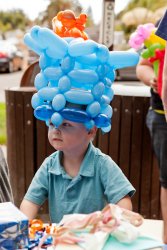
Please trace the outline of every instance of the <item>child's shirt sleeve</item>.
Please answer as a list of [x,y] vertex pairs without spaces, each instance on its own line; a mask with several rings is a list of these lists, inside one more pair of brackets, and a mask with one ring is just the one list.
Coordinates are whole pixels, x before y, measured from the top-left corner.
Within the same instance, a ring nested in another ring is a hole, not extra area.
[[24,199],[28,200],[38,205],[42,205],[44,202],[48,197],[48,173],[47,162],[46,159],[36,173],[29,187],[27,192],[24,197]]
[[101,161],[101,166],[100,171],[101,179],[104,189],[104,193],[109,203],[116,203],[127,195],[131,196],[130,197],[135,193],[135,189],[123,173],[122,171],[117,165],[110,157],[106,157],[104,161]]

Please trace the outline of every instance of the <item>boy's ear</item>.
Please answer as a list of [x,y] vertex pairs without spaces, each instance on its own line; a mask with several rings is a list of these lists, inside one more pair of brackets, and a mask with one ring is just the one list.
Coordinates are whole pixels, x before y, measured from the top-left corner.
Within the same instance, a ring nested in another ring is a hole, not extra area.
[[97,131],[97,127],[94,126],[93,128],[88,131],[89,136],[90,135],[95,136]]

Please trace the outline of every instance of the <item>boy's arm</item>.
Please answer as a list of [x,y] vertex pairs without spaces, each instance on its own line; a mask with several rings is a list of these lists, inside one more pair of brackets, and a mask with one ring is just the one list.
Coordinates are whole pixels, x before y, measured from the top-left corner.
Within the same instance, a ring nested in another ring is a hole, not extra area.
[[40,206],[34,203],[33,203],[30,201],[23,199],[23,200],[20,206],[20,210],[27,216],[29,220],[36,218],[37,214],[39,210]]
[[141,59],[139,63],[136,67],[136,74],[139,80],[143,82],[145,84],[153,88],[156,93],[157,91],[157,79],[155,75],[154,70],[151,63],[146,59]]
[[127,210],[132,210],[132,204],[131,199],[128,195],[126,196],[116,203],[116,205],[120,206],[122,208],[129,209]]

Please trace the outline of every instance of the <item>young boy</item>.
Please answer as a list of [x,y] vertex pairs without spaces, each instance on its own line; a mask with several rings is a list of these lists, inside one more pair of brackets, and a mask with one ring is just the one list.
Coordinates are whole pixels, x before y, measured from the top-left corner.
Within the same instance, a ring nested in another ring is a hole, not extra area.
[[130,210],[132,209],[131,197],[135,191],[133,187],[129,182],[120,169],[112,160],[110,157],[104,154],[97,148],[93,146],[92,141],[96,134],[97,130],[95,126],[88,131],[82,123],[76,123],[65,119],[62,124],[56,129],[51,122],[49,126],[48,137],[50,143],[57,151],[44,160],[42,165],[37,172],[21,204],[20,210],[27,215],[29,219],[35,218],[40,207],[46,199],[48,199],[51,222],[58,223],[65,214],[78,213],[90,213],[98,210],[102,210],[107,203],[113,203]]

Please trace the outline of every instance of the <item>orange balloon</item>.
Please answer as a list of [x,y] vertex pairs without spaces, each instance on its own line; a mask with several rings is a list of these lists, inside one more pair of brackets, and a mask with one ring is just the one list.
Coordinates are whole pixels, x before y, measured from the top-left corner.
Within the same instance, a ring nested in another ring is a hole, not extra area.
[[81,37],[85,40],[89,39],[88,38],[87,34],[84,32],[85,26],[85,24],[87,20],[87,15],[82,13],[78,16],[80,17],[76,17],[73,11],[69,10],[64,10],[66,11],[60,11],[52,20],[52,24],[54,32],[61,37],[73,37],[78,38],[76,37]]

